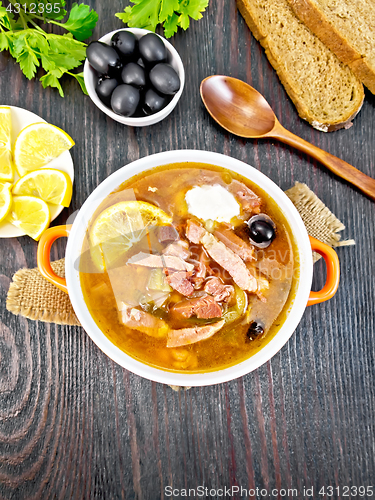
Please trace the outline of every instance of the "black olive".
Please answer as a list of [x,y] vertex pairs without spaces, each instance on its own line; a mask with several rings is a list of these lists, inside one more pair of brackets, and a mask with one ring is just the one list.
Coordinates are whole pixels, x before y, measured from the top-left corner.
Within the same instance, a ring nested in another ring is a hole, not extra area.
[[275,231],[273,227],[269,222],[262,220],[255,220],[250,224],[249,228],[250,236],[253,241],[257,243],[271,242],[275,236]]
[[138,45],[137,39],[133,33],[129,31],[118,31],[112,36],[111,41],[112,45],[120,55],[122,57],[126,60],[136,59],[137,55],[137,43]]
[[126,116],[132,116],[135,112],[137,108],[140,98],[140,94],[139,90],[134,87],[130,85],[123,84],[116,87],[112,94],[111,101],[111,107],[114,112],[121,115]]
[[141,56],[146,64],[150,65],[165,61],[167,58],[167,51],[163,41],[159,36],[153,33],[149,33],[140,38],[139,43],[139,51]]
[[130,62],[124,67],[121,73],[121,78],[123,83],[127,84],[132,85],[137,88],[141,88],[145,86],[146,82],[146,75],[144,69],[140,66],[134,62]]
[[90,64],[99,74],[103,75],[116,76],[122,67],[122,63],[120,57],[114,48],[110,46],[98,41],[94,41],[89,44],[86,51],[87,58]]
[[105,105],[110,106],[112,91],[118,86],[118,82],[116,79],[112,78],[113,79],[107,78],[100,78],[97,84],[95,89],[97,94],[100,99]]
[[137,60],[137,64],[143,68],[145,68],[145,65],[143,60],[141,57]]
[[264,328],[261,324],[254,321],[250,324],[246,335],[249,340],[254,340],[255,338],[260,336],[264,334]]
[[169,101],[169,100],[165,95],[163,96],[159,94],[154,90],[150,88],[146,91],[142,108],[146,115],[150,115],[155,113],[159,111],[165,107]]
[[171,65],[164,63],[160,63],[153,67],[149,74],[150,81],[157,91],[163,94],[169,95],[173,95],[179,90],[180,86],[180,80],[178,75]]

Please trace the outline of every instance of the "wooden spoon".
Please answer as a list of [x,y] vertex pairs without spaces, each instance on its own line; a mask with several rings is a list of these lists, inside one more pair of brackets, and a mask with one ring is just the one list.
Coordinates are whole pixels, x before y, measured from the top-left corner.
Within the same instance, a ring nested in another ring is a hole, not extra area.
[[245,82],[231,77],[216,75],[206,78],[201,82],[200,91],[203,102],[209,113],[223,128],[236,135],[247,138],[255,138],[270,137],[275,138],[308,154],[319,161],[335,174],[351,183],[372,199],[375,200],[375,180],[344,161],[326,152],[288,131],[280,124],[270,106],[261,94]]

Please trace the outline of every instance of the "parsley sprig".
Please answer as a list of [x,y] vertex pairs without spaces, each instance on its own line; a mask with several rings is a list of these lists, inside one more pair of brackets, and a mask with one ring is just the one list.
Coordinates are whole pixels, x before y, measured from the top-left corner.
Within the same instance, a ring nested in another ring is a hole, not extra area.
[[[86,56],[86,44],[82,41],[90,37],[98,19],[97,13],[85,4],[73,4],[66,22],[60,22],[68,12],[64,8],[66,1],[62,0],[54,1],[52,5],[48,0],[23,0],[21,5],[13,0],[5,8],[0,0],[0,51],[8,50],[19,64],[22,71],[29,80],[34,77],[39,66],[43,68],[46,73],[40,78],[43,88],[48,86],[57,88],[61,96],[65,96],[59,80],[65,73],[76,78],[84,93],[88,94],[84,84],[83,73],[75,73],[71,71],[81,65]],[[39,24],[53,24],[63,28],[69,32],[62,35],[45,32]],[[47,12],[47,6],[53,5],[51,12]]]
[[130,0],[135,5],[126,7],[123,13],[114,14],[130,27],[134,27],[143,28],[155,31],[157,25],[162,24],[166,38],[170,37],[177,32],[178,26],[186,30],[190,24],[190,18],[197,20],[203,18],[202,14],[208,5],[209,0]]

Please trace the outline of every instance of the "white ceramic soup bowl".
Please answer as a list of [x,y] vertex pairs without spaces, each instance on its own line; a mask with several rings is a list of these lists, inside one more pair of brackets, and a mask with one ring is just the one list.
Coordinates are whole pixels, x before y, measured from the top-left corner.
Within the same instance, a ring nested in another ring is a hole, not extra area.
[[[68,293],[75,312],[84,329],[99,348],[118,364],[134,373],[150,380],[171,385],[188,386],[202,386],[226,382],[251,372],[266,362],[280,350],[291,336],[299,323],[307,305],[324,301],[333,296],[337,289],[339,278],[339,267],[337,255],[330,247],[308,236],[306,229],[298,212],[284,192],[272,181],[258,170],[239,160],[213,152],[192,150],[181,150],[160,153],[145,157],[131,163],[116,171],[101,183],[87,199],[80,210],[72,226],[60,226],[48,229],[41,238],[38,249],[38,266],[45,278]],[[238,173],[260,187],[275,201],[289,223],[295,239],[300,269],[296,291],[283,324],[274,337],[258,352],[246,360],[228,368],[195,374],[173,372],[149,366],[128,355],[113,344],[98,327],[87,308],[80,285],[79,268],[80,255],[87,226],[95,211],[104,199],[121,184],[135,175],[158,166],[186,161],[210,164],[228,169]],[[66,280],[57,276],[52,270],[49,259],[50,249],[53,241],[62,236],[69,236],[66,251],[65,262]],[[327,281],[321,292],[311,292],[311,286],[313,270],[312,248],[323,256],[327,265]]]

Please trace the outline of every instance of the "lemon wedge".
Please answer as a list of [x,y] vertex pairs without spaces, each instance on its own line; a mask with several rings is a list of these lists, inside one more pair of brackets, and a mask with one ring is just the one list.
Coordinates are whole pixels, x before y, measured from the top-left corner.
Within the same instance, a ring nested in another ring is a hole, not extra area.
[[19,228],[25,233],[34,239],[38,241],[45,229],[49,226],[50,220],[50,213],[49,208],[46,202],[39,198],[31,196],[14,196],[10,211],[6,219],[9,222]]
[[72,182],[68,174],[62,171],[54,169],[44,169],[33,171],[25,175],[18,180],[13,187],[12,191],[13,195],[26,195],[38,197],[49,203],[56,205],[61,205],[68,208],[72,195]]
[[12,184],[8,182],[3,183],[2,181],[0,184],[0,221],[4,220],[5,218],[8,214],[11,208],[12,202],[11,188]]
[[69,135],[61,129],[51,124],[42,122],[32,124],[26,127],[21,131],[16,139],[14,147],[14,162],[20,177],[31,171],[37,170],[45,165],[65,151],[69,150],[75,143]]
[[0,181],[12,181],[14,174],[13,164],[11,148],[11,109],[8,107],[0,107]]
[[95,220],[92,225],[89,234],[90,250],[92,259],[97,268],[103,271],[116,264],[118,261],[135,243],[140,241],[147,233],[147,229],[151,226],[170,225],[173,219],[160,208],[147,202],[139,201],[124,201],[113,205],[104,210]]

